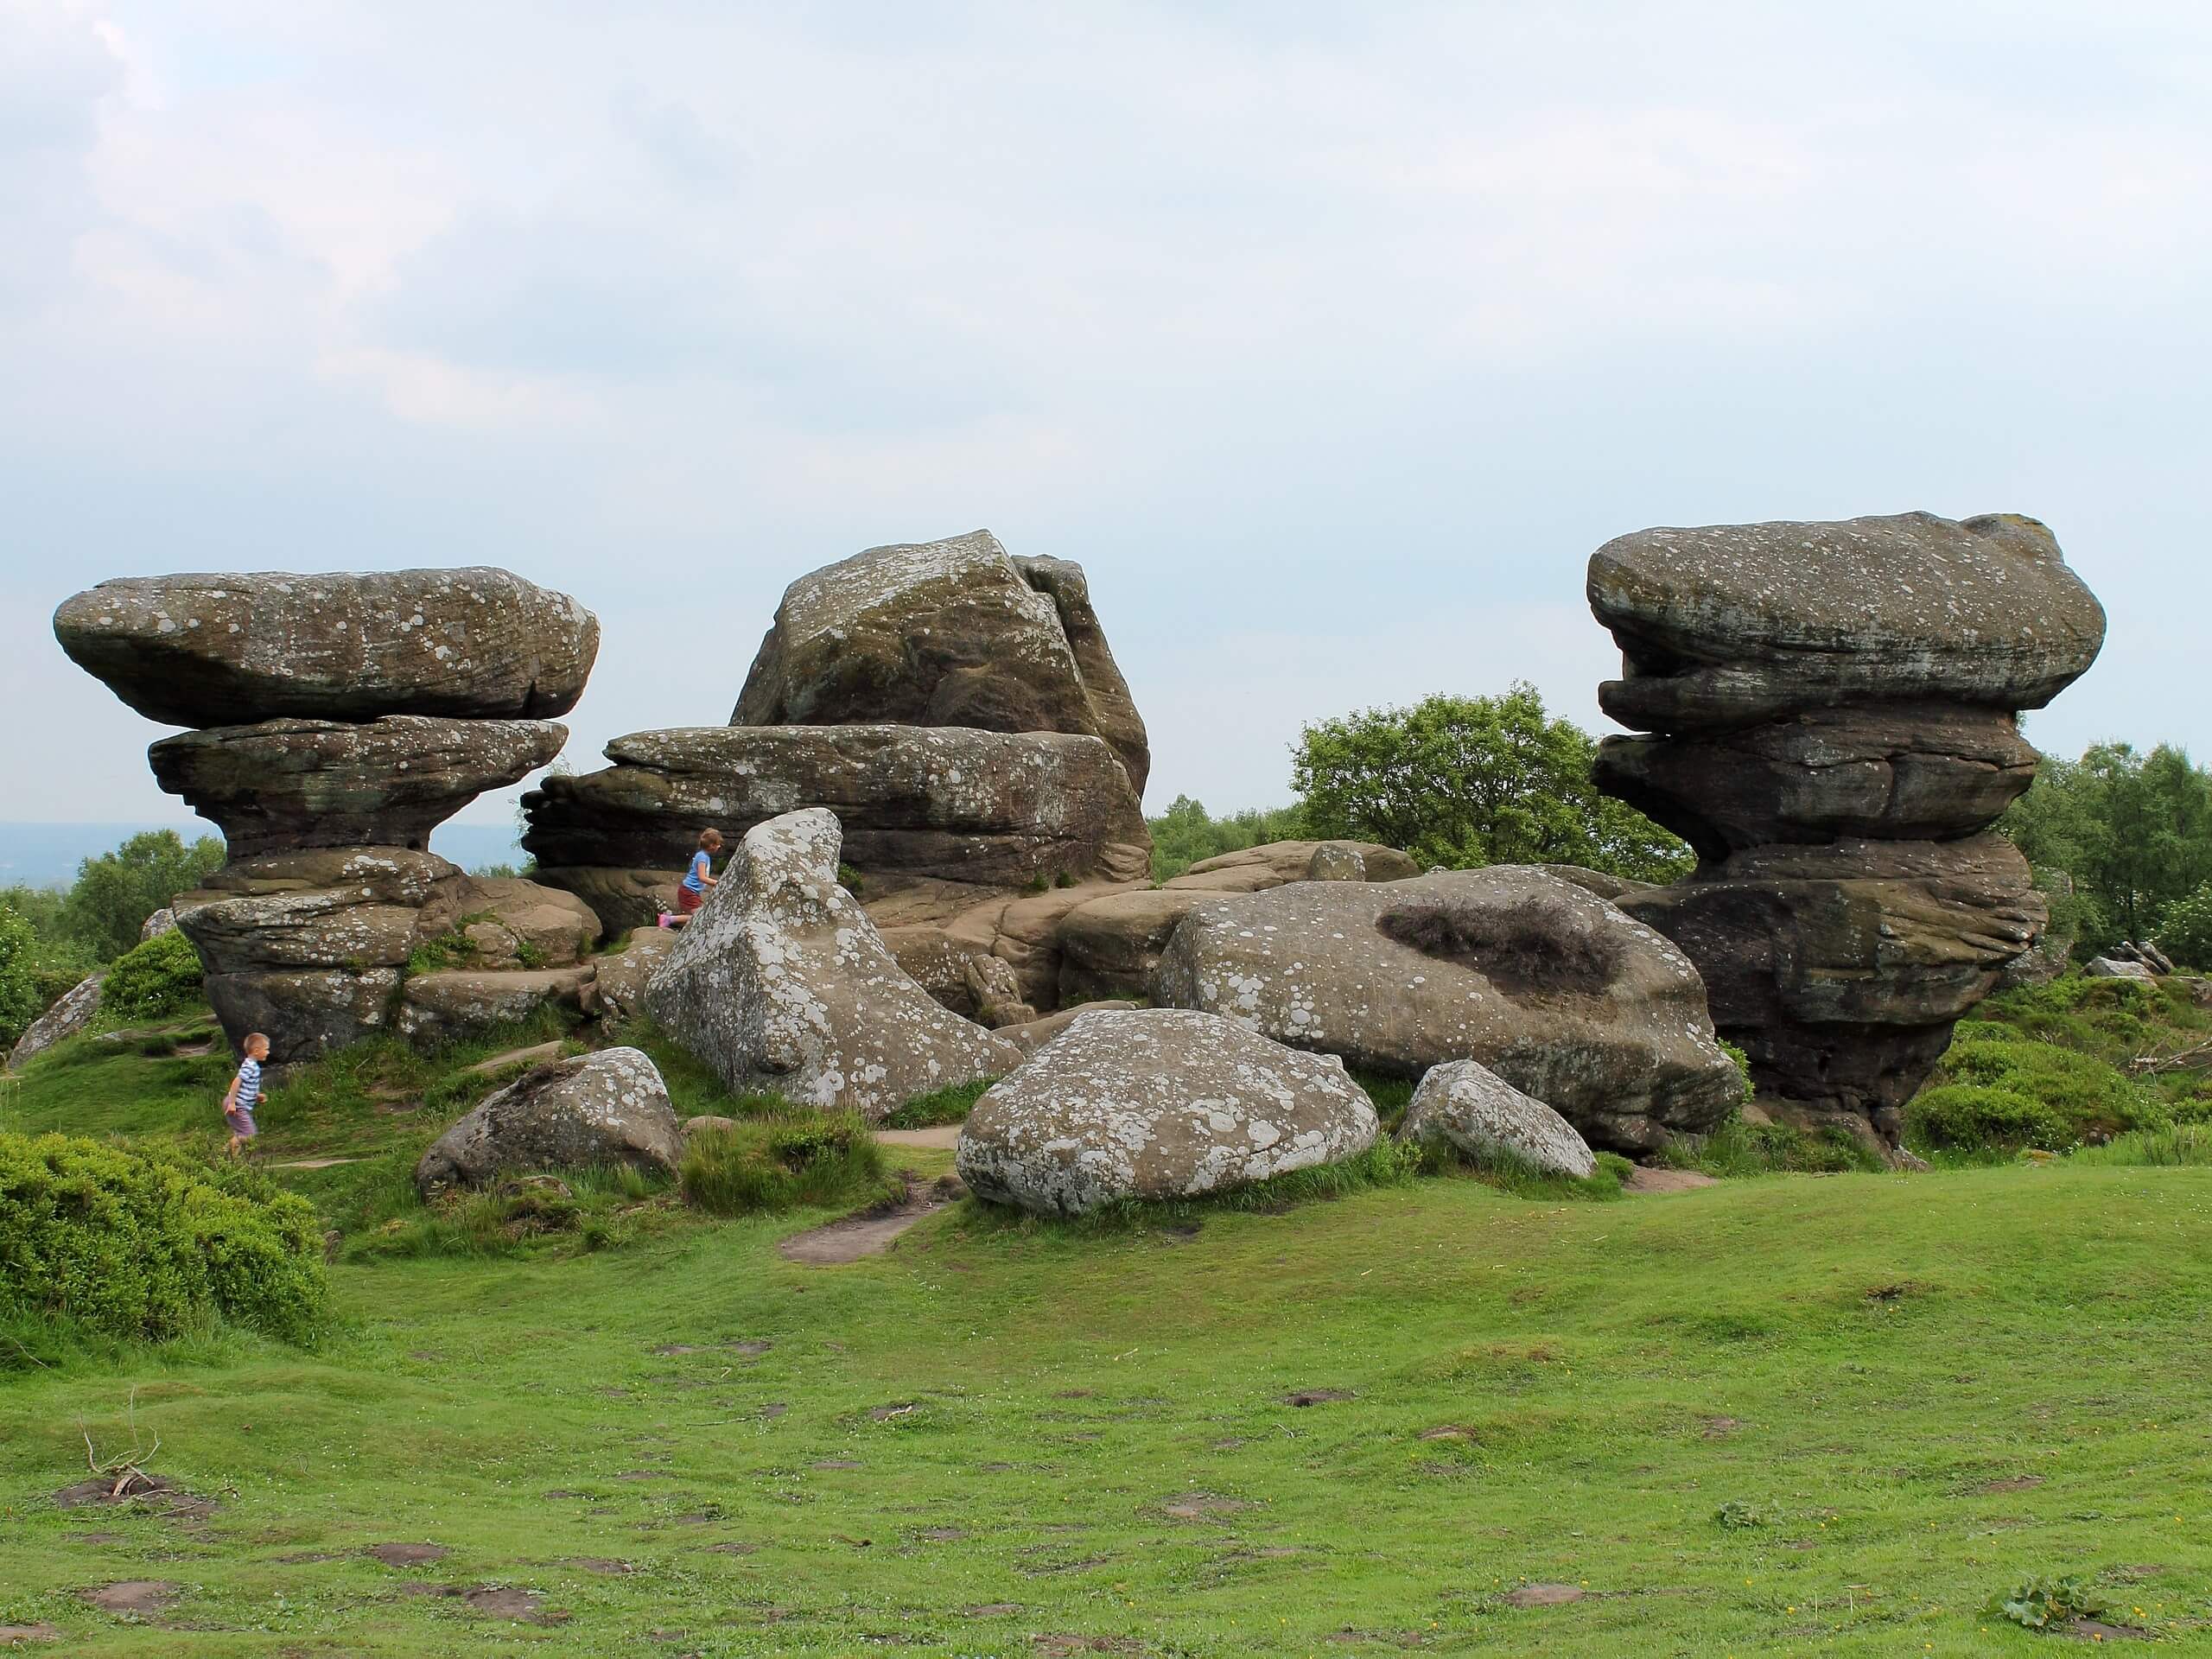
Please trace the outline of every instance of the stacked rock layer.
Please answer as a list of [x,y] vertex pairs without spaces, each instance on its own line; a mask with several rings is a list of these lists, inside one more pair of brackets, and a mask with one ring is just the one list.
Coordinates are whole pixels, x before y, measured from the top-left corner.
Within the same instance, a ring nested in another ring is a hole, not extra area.
[[231,860],[207,889],[179,899],[176,919],[208,969],[208,998],[232,1039],[262,1029],[279,1062],[306,1058],[387,1025],[441,1033],[495,1005],[505,1018],[516,1006],[515,987],[454,986],[455,972],[407,974],[424,949],[474,982],[508,974],[567,976],[546,995],[579,999],[590,971],[576,963],[601,931],[596,918],[569,895],[518,883],[480,885],[427,849],[431,830],[485,791],[513,783],[556,758],[567,734],[554,720],[580,698],[597,651],[598,622],[577,601],[494,569],[359,574],[181,575],[108,582],[65,601],[54,621],[63,650],[142,715],[194,729],[155,743],[149,754],[157,781],[223,830]]
[[832,808],[843,825],[846,859],[863,874],[870,903],[921,887],[959,889],[941,909],[954,912],[994,892],[1144,879],[1151,851],[1140,798],[1149,758],[1145,730],[1094,613],[1082,569],[1061,560],[1013,558],[988,531],[943,542],[874,548],[798,579],[786,590],[727,726],[640,732],[607,746],[608,768],[576,778],[552,778],[524,798],[527,848],[547,879],[582,896],[612,929],[638,925],[672,902],[674,884],[705,828],[735,842],[753,826],[801,807]]
[[1648,530],[1608,543],[1590,561],[1589,601],[1623,650],[1624,676],[1599,690],[1605,713],[1648,735],[1605,739],[1597,761],[1597,784],[1685,837],[1700,856],[1698,870],[1677,886],[1623,895],[1620,905],[1678,943],[1704,975],[1716,1026],[1748,1052],[1763,1090],[1804,1106],[1865,1115],[1894,1140],[1897,1112],[1948,1045],[1952,1027],[2037,940],[2048,918],[2024,860],[1988,827],[2032,781],[2038,756],[2018,731],[2018,711],[2042,707],[2091,665],[2103,642],[2105,615],[2042,524],[2000,514],[1958,522],[1914,513],[1845,521]]

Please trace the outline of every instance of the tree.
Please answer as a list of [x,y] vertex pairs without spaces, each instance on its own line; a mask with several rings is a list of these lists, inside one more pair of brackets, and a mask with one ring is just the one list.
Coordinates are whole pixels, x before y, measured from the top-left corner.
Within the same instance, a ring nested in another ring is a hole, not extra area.
[[2163,744],[2145,755],[2124,742],[2094,745],[2077,760],[2046,760],[2032,788],[2010,810],[1999,827],[2037,867],[2068,873],[2086,900],[2079,951],[2097,952],[2122,938],[2137,939],[2156,933],[2168,909],[2212,879],[2212,774],[2193,765],[2183,750]]
[[0,1058],[14,1044],[24,1030],[43,1010],[36,959],[39,939],[30,924],[4,903],[0,903]]
[[80,862],[77,882],[63,905],[62,925],[67,934],[88,946],[101,961],[111,960],[135,946],[146,918],[170,904],[176,895],[202,885],[225,861],[225,849],[219,838],[205,836],[188,846],[175,831],[163,830],[138,834],[124,842],[117,850]]
[[1200,861],[1274,841],[1304,838],[1303,815],[1300,808],[1248,809],[1218,819],[1211,817],[1199,801],[1179,794],[1162,815],[1147,820],[1154,842],[1153,872],[1154,880],[1167,880]]
[[1684,874],[1694,861],[1686,844],[1628,806],[1599,793],[1590,780],[1595,741],[1570,721],[1548,715],[1535,687],[1518,682],[1503,697],[1432,696],[1409,709],[1371,709],[1307,726],[1294,752],[1294,786],[1302,797],[1309,835],[1369,840],[1402,849],[1423,862],[1464,868],[1494,863],[1572,863],[1640,880],[1667,881]]

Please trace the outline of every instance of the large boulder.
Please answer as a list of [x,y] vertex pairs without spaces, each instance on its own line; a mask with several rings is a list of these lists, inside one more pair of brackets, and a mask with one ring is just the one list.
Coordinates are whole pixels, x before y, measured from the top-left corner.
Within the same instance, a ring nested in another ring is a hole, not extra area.
[[1423,1077],[1412,1098],[1398,1133],[1401,1139],[1414,1142],[1440,1139],[1478,1160],[1503,1153],[1525,1160],[1543,1173],[1585,1179],[1595,1173],[1595,1157],[1584,1138],[1553,1108],[1526,1095],[1476,1061],[1462,1060],[1435,1066]]
[[1160,1200],[1198,1197],[1356,1155],[1374,1143],[1378,1124],[1370,1102],[1335,1058],[1301,1053],[1267,1040],[1238,1022],[1187,1010],[1136,1009],[1084,1013],[1020,1068],[982,1094],[963,1126],[955,1160],[961,1178],[980,1198],[1047,1215],[1076,1216],[1120,1199]]
[[[733,839],[758,823],[802,807],[827,807],[844,823],[844,857],[872,877],[882,874],[1010,890],[1063,879],[1135,880],[1149,871],[1149,836],[1135,793],[1111,750],[1096,737],[881,725],[687,728],[630,734],[606,747],[611,766],[586,775],[550,777],[523,798],[530,825],[523,844],[537,860],[543,877],[595,903],[607,888],[604,872],[680,871],[709,826]],[[648,919],[627,909],[610,926]]]
[[1923,512],[1825,523],[1786,522],[1644,530],[1605,543],[1590,560],[1587,595],[1598,620],[1613,632],[1624,652],[1624,677],[1600,687],[1605,713],[1630,728],[1668,733],[1720,729],[1853,702],[1934,700],[2011,711],[2043,707],[2093,664],[2105,636],[2104,610],[2066,564],[2051,531],[2035,519],[2002,513],[1954,522]]
[[1165,888],[1128,890],[1097,898],[1065,915],[1058,928],[1059,963],[1057,1000],[1063,1004],[1103,998],[1147,995],[1151,975],[1171,938],[1187,915],[1215,896],[1203,890]]
[[951,1084],[1004,1075],[1021,1061],[1020,1049],[942,1007],[902,970],[856,899],[838,882],[842,836],[836,815],[817,807],[780,816],[749,830],[705,906],[693,918],[647,988],[648,1009],[671,1035],[713,1068],[734,1092],[774,1092],[803,1104],[880,1118],[908,1099]]
[[646,992],[652,977],[673,950],[681,936],[675,931],[653,925],[632,929],[620,950],[601,956],[595,961],[594,986],[602,1015],[612,1020],[627,1019],[645,1012]]
[[664,1080],[649,1058],[636,1048],[619,1047],[542,1065],[486,1099],[445,1133],[424,1153],[415,1171],[416,1184],[426,1198],[451,1185],[482,1185],[503,1172],[588,1167],[616,1164],[672,1172],[682,1157],[682,1136]]
[[741,727],[899,724],[925,727],[963,727],[1004,733],[1054,732],[1099,737],[1111,747],[1140,797],[1149,766],[1146,733],[1093,612],[1081,567],[1059,560],[1014,560],[987,530],[944,541],[874,548],[801,577],[787,588],[739,697],[730,724]]
[[393,715],[363,723],[288,718],[185,733],[155,742],[148,753],[156,782],[221,828],[232,858],[298,848],[386,846],[427,850],[431,830],[482,792],[516,782],[556,759],[566,740],[565,728],[553,721]]
[[60,997],[23,1031],[7,1056],[6,1070],[16,1070],[37,1055],[87,1028],[99,1015],[105,974],[99,971],[86,977]]
[[594,966],[586,965],[534,969],[454,969],[410,976],[403,987],[396,1020],[399,1034],[420,1044],[450,1040],[524,1022],[545,1007],[554,1007],[575,1021],[597,1010]]
[[366,721],[397,714],[499,719],[544,719],[568,712],[581,696],[598,648],[598,621],[575,601],[500,569],[477,568],[307,575],[276,573],[175,575],[109,581],[66,601],[54,615],[54,632],[67,654],[141,714],[164,724],[190,727],[239,726],[282,717]]
[[2030,958],[2048,915],[2017,852],[1983,832],[2032,782],[2038,757],[2018,731],[2017,711],[2043,706],[2092,664],[2103,641],[2104,613],[2040,523],[2009,514],[1954,522],[1919,513],[1824,524],[1772,524],[1642,531],[1607,544],[1590,562],[1590,602],[1623,650],[1624,677],[1600,689],[1607,713],[1652,735],[1605,740],[1594,781],[1689,840],[1701,863],[1681,884],[1623,894],[1622,906],[1678,942],[1704,973],[1718,1029],[1745,1048],[1762,1093],[1815,1112],[1858,1114],[1894,1141],[1901,1108],[1947,1046],[1952,1024]]
[[1522,1091],[1548,1103],[1593,1143],[1630,1150],[1656,1147],[1675,1132],[1705,1132],[1727,1115],[1740,1097],[1739,1074],[1716,1042],[1699,972],[1673,944],[1597,895],[1539,867],[1495,867],[1383,883],[1304,882],[1202,903],[1177,928],[1150,982],[1154,1002],[1230,1015],[1277,1042],[1340,1056],[1354,1068],[1412,1078],[1452,1059],[1477,1058]]

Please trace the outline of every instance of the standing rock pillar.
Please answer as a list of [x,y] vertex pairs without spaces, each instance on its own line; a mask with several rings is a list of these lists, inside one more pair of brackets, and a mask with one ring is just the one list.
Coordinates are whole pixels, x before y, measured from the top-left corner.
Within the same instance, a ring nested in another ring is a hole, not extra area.
[[1839,521],[1647,530],[1609,542],[1590,561],[1588,599],[1623,650],[1624,676],[1600,687],[1605,713],[1647,735],[1605,739],[1596,762],[1596,783],[1689,841],[1700,863],[1682,883],[1624,896],[1621,906],[1676,941],[1705,976],[1716,1027],[1746,1050],[1762,1091],[1814,1109],[1860,1114],[1894,1142],[1903,1107],[1948,1045],[1952,1027],[2039,938],[2048,917],[2024,859],[1988,827],[2032,781],[2038,756],[2018,733],[2017,712],[2044,706],[2092,664],[2104,640],[2105,613],[2037,520],[1998,514],[1957,522],[1915,513]]

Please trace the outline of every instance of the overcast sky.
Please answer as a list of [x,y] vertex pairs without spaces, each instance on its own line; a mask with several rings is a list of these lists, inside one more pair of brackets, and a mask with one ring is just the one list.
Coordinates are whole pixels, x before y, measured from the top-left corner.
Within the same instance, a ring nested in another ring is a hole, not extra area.
[[2212,11],[2200,3],[1517,4],[824,3],[0,0],[0,820],[173,819],[142,752],[159,734],[61,657],[48,625],[60,599],[111,575],[495,563],[575,594],[601,614],[605,643],[567,755],[582,770],[620,732],[724,721],[780,590],[796,575],[866,546],[992,528],[1013,551],[1078,559],[1154,741],[1151,809],[1188,791],[1217,810],[1287,799],[1287,747],[1305,719],[1527,678],[1586,727],[1615,656],[1581,597],[1586,557],[1607,537],[1646,525],[1896,512],[2022,512],[2046,519],[2113,617],[2103,662],[2029,730],[2060,752],[2110,734],[2211,750],[2202,496],[2212,467]]

